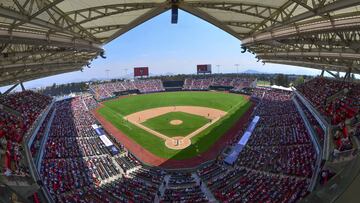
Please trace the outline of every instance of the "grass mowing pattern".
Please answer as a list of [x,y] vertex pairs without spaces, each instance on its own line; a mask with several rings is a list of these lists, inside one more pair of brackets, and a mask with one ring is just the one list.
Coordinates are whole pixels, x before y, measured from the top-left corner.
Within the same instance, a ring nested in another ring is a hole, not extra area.
[[[98,109],[99,114],[109,121],[129,137],[155,155],[165,158],[181,160],[193,157],[200,153],[204,152],[210,148],[220,137],[236,123],[248,109],[251,105],[242,95],[215,92],[171,92],[167,93],[160,93],[132,96],[127,97],[116,100],[111,100],[103,103],[105,107]],[[166,106],[181,106],[179,105],[196,106],[200,106],[219,109],[228,112],[228,114],[220,119],[220,120],[191,139],[192,145],[182,150],[173,150],[166,147],[163,140],[132,124],[124,120],[122,117],[133,113],[151,108]]]
[[[185,136],[208,123],[210,121],[207,118],[200,116],[182,112],[172,112],[165,114],[148,120],[142,123],[143,125],[163,134],[169,137],[181,136]],[[170,124],[171,119],[172,120],[179,120],[183,121],[183,123],[179,125],[174,125]]]

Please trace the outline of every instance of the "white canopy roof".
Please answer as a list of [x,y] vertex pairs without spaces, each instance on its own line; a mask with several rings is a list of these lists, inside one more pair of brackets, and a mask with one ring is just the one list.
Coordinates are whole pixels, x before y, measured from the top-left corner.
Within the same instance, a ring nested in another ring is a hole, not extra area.
[[66,72],[79,70],[91,60],[103,52],[101,47],[140,24],[174,7],[184,10],[209,22],[229,33],[242,41],[245,50],[255,53],[257,58],[265,62],[295,65],[320,69],[360,73],[359,37],[360,19],[360,0],[321,0],[317,1],[307,0],[233,0],[226,1],[210,0],[42,0],[0,0],[0,85],[8,84]]

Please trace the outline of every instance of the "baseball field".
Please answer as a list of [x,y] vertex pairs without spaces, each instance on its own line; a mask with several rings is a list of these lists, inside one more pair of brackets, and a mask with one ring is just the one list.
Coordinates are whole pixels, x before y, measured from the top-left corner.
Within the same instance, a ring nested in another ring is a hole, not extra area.
[[239,120],[251,105],[247,98],[242,95],[218,92],[165,92],[140,95],[133,95],[103,102],[101,107],[96,110],[98,114],[115,127],[122,133],[148,151],[157,156],[162,158],[169,159],[182,160],[192,158],[206,151]]

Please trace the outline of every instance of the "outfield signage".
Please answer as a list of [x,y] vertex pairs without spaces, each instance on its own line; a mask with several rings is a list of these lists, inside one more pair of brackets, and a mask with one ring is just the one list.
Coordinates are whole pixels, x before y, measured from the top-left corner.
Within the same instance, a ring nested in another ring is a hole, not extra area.
[[245,132],[238,143],[235,145],[230,153],[225,159],[224,162],[230,165],[233,165],[234,163],[237,159],[240,153],[245,147],[253,132],[260,118],[259,116],[255,116]]

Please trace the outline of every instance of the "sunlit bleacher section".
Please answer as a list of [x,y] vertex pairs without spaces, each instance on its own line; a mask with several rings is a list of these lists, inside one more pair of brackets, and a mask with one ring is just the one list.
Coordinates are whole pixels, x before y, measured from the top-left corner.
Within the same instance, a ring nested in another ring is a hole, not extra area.
[[273,90],[259,89],[253,93],[253,97],[261,97],[260,102],[254,114],[261,118],[245,147],[240,153],[239,157],[234,166],[226,168],[227,167],[217,163],[198,170],[199,176],[203,178],[215,196],[220,201],[232,202],[241,201],[245,199],[251,202],[265,202],[269,201],[282,202],[292,202],[302,199],[307,193],[313,175],[315,171],[315,164],[317,157],[309,135],[299,114],[294,104],[291,99],[293,93],[279,90]]
[[207,196],[204,193],[201,188],[202,184],[201,180],[195,175],[191,173],[187,172],[171,172],[173,173],[169,173],[169,179],[167,183],[167,187],[162,197],[161,202],[208,202],[209,200]]
[[[360,94],[360,84],[352,82],[338,80],[318,77],[296,87],[299,92],[316,110],[320,116],[322,116],[327,124],[331,128],[329,138],[331,142],[329,147],[334,149],[331,153],[336,157],[341,154],[349,155],[356,148],[354,137],[359,126]],[[322,133],[317,125],[315,128],[319,135],[319,140],[322,141]],[[316,126],[314,122],[314,118],[310,118],[311,122]],[[308,117],[310,117],[310,112],[307,112]],[[303,109],[308,109],[303,105]]]
[[116,175],[119,169],[114,168],[112,161],[109,155],[109,151],[91,126],[96,123],[95,119],[87,109],[81,97],[77,97],[60,101],[55,103],[55,114],[50,127],[48,138],[45,144],[45,151],[42,162],[40,171],[44,181],[53,196],[56,200],[56,195],[61,195],[72,190],[78,189],[82,187],[99,184],[104,180]]
[[148,79],[144,80],[125,81],[107,82],[109,83],[94,84],[90,85],[90,89],[94,96],[97,100],[101,100],[113,97],[117,94],[121,94],[121,93],[130,91],[131,92],[135,91],[135,93],[145,93],[160,92],[165,90],[162,84],[161,80],[155,79]]
[[30,129],[34,128],[33,124],[37,121],[38,117],[48,106],[52,100],[51,98],[31,91],[25,91],[21,92],[13,93],[6,95],[1,95],[0,100],[0,155],[2,159],[0,172],[6,176],[30,176],[25,157],[24,149],[22,143],[26,134]]
[[[194,202],[295,202],[308,198],[313,191],[326,186],[330,179],[339,180],[338,175],[342,170],[336,170],[328,164],[321,164],[321,160],[333,161],[340,156],[348,158],[356,154],[357,142],[360,132],[359,101],[359,84],[323,78],[314,78],[290,91],[268,88],[252,88],[250,98],[257,105],[250,118],[260,117],[258,122],[235,161],[231,165],[224,161],[228,152],[220,153],[217,159],[194,168],[183,170],[168,170],[144,164],[105,131],[100,135],[107,136],[118,150],[115,154],[100,138],[99,123],[91,113],[99,105],[93,94],[83,93],[77,96],[56,100],[31,91],[26,91],[8,94],[0,97],[1,109],[0,134],[2,175],[6,177],[32,177],[31,170],[37,170],[41,182],[51,201],[56,202]],[[153,82],[140,85],[130,81],[100,84],[93,87],[114,91],[116,85],[129,90],[137,88],[154,90],[160,80],[153,80]],[[207,91],[212,85],[219,86],[235,83],[235,79],[225,78],[210,79],[185,79],[184,87],[190,83]],[[232,149],[241,139],[252,119],[245,124],[228,143],[227,149]],[[329,147],[332,151],[329,160],[321,153]],[[24,148],[28,148],[30,159],[26,159]],[[28,161],[33,162],[36,168],[31,168]],[[31,199],[39,199],[37,192]],[[23,141],[29,142],[24,147]],[[312,90],[317,87],[317,91]]]
[[216,88],[223,87],[227,88],[232,91],[237,92],[247,87],[252,87],[252,88],[256,87],[256,80],[249,78],[237,77],[235,76],[231,77],[211,76],[207,76],[209,77],[199,78],[198,77],[192,78],[187,78],[185,79],[183,89],[186,90],[208,90],[212,87]]

